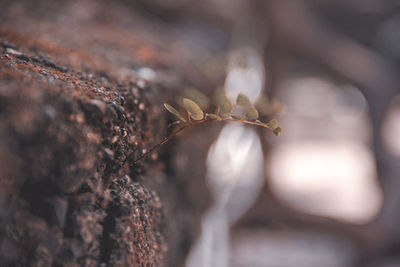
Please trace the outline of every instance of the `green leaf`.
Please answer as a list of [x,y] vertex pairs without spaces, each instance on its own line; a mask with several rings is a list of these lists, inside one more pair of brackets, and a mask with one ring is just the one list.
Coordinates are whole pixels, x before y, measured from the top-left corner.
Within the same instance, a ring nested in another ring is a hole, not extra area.
[[218,118],[219,116],[215,114],[209,113],[207,113],[206,116],[207,117],[214,120]]
[[246,112],[246,116],[248,120],[253,120],[253,121],[257,119],[259,115],[257,109],[253,107],[249,108]]
[[236,120],[242,120],[243,119],[242,116],[238,115],[231,115],[232,118]]
[[227,98],[223,99],[222,100],[219,104],[220,110],[222,114],[226,114],[232,112],[234,107],[233,108],[233,104],[231,100]]
[[262,95],[258,97],[255,103],[255,107],[258,109],[261,114],[265,115],[269,115],[271,110],[270,109],[270,100],[266,95]]
[[184,97],[191,99],[199,105],[203,110],[208,108],[210,101],[208,97],[198,90],[193,88],[189,88],[184,91]]
[[172,114],[174,115],[180,120],[184,122],[186,122],[186,120],[175,108],[170,105],[166,103],[164,103],[164,106],[167,110],[168,111]]
[[279,127],[279,124],[277,120],[275,119],[270,120],[267,124],[267,125],[273,129],[277,129],[275,128]]
[[283,129],[279,126],[277,127],[273,130],[273,133],[277,136],[279,136],[281,134],[282,130]]
[[221,114],[226,114],[232,112],[234,107],[232,101],[226,96],[225,91],[223,88],[218,88],[215,93],[214,100],[216,104],[220,109]]
[[203,119],[204,115],[203,111],[202,110],[196,102],[187,98],[183,98],[183,101],[184,107],[187,111],[192,119],[195,120],[199,120]]
[[283,106],[278,100],[274,99],[269,99],[267,96],[263,95],[256,100],[255,106],[261,114],[266,115],[270,115],[275,114],[279,112],[283,109]]
[[248,107],[248,106],[252,106],[251,102],[248,98],[247,96],[242,93],[241,93],[237,96],[236,103],[238,105]]

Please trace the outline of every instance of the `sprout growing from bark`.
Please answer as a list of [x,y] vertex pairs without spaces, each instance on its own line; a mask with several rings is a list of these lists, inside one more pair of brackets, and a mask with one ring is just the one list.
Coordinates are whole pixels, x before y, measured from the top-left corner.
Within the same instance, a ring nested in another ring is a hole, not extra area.
[[[277,120],[273,119],[268,122],[263,122],[259,120],[259,113],[266,115],[265,110],[271,111],[273,109],[277,109],[276,102],[271,101],[265,97],[260,98],[268,101],[261,104],[259,100],[256,105],[263,107],[263,111],[260,112],[251,102],[245,94],[239,94],[236,100],[236,104],[239,108],[245,108],[245,116],[237,114],[232,114],[235,108],[231,100],[226,95],[224,90],[219,89],[216,93],[214,99],[216,109],[216,113],[207,113],[200,107],[205,105],[203,104],[197,103],[194,99],[184,98],[182,100],[184,112],[180,112],[172,106],[164,102],[165,109],[179,120],[172,124],[184,124],[180,128],[171,134],[138,158],[133,162],[135,163],[146,157],[156,149],[170,140],[170,139],[186,129],[193,126],[204,123],[214,121],[231,121],[263,127],[271,131],[277,136],[281,134],[282,130]],[[268,103],[274,103],[275,107],[268,107]],[[200,93],[196,94],[192,91],[190,94],[200,96]]]

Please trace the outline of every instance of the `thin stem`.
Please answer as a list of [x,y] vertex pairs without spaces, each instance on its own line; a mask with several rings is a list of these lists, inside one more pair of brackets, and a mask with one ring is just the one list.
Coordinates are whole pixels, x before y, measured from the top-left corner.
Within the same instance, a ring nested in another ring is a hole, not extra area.
[[241,120],[230,118],[226,118],[220,117],[215,120],[224,121],[228,121],[241,122],[247,124],[260,126],[268,129],[272,131],[274,130],[273,128],[267,125],[262,123],[249,121],[243,120],[239,119]]
[[154,146],[134,161],[133,164],[134,164],[146,157],[150,154],[156,149],[162,145],[168,142],[170,139],[186,129],[187,129],[195,125],[197,125],[205,122],[214,121],[226,121],[241,122],[247,124],[259,126],[266,128],[272,131],[274,131],[275,130],[271,127],[267,125],[262,123],[243,120],[239,120],[231,118],[217,117],[219,118],[213,119],[204,119],[196,121],[191,120],[189,116],[189,122],[185,125],[168,136],[166,137],[159,143]]
[[185,125],[179,129],[175,131],[168,136],[166,137],[159,143],[154,146],[145,153],[143,154],[133,162],[133,164],[137,163],[137,162],[146,157],[150,154],[156,149],[162,145],[168,142],[171,138],[175,136],[184,130],[189,128],[195,125],[205,122],[207,120],[200,120],[202,121],[197,121],[195,122],[191,121],[191,122]]

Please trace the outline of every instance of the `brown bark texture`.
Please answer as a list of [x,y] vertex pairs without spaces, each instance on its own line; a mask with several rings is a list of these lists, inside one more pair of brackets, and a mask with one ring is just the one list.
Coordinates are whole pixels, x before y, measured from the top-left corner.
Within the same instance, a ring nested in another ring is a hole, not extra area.
[[[177,237],[167,238],[164,207],[156,190],[163,188],[164,195],[178,193],[178,188],[167,184],[157,152],[143,161],[133,165],[134,160],[166,135],[166,122],[159,96],[173,87],[181,86],[176,73],[166,63],[174,62],[163,48],[169,37],[154,25],[147,24],[126,11],[119,3],[110,4],[93,1],[83,1],[77,5],[48,1],[0,1],[0,229],[0,266],[162,266],[166,264],[168,242],[185,243]],[[142,66],[155,66],[164,70],[156,82],[147,80],[134,72]],[[175,227],[188,232],[177,220]],[[157,32],[149,34],[148,28]],[[166,203],[167,208],[174,205]]]

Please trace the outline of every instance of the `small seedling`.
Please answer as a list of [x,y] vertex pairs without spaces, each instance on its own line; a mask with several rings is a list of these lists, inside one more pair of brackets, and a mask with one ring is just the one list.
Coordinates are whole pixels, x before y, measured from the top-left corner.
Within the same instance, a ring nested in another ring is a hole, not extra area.
[[[183,107],[185,111],[184,113],[179,112],[176,108],[164,102],[165,109],[179,119],[170,125],[182,125],[179,129],[173,132],[168,136],[164,138],[161,142],[154,146],[133,162],[136,163],[150,154],[156,149],[167,142],[173,137],[177,135],[181,132],[193,126],[208,122],[217,121],[229,121],[240,122],[246,124],[254,125],[266,128],[278,136],[283,131],[277,120],[273,119],[266,123],[258,120],[259,112],[256,107],[252,105],[251,101],[243,93],[239,94],[236,100],[236,105],[240,108],[245,109],[245,116],[237,114],[232,114],[235,108],[235,106],[232,102],[226,95],[224,91],[220,89],[215,93],[214,100],[216,108],[216,113],[206,113],[194,99],[184,98],[182,99]],[[264,103],[257,102],[256,106],[261,106],[263,110],[260,112],[264,115],[267,115],[265,111],[277,110],[277,102],[269,101],[266,97],[262,97]],[[268,107],[268,103],[274,103],[275,107]],[[195,95],[193,90],[190,94]]]

